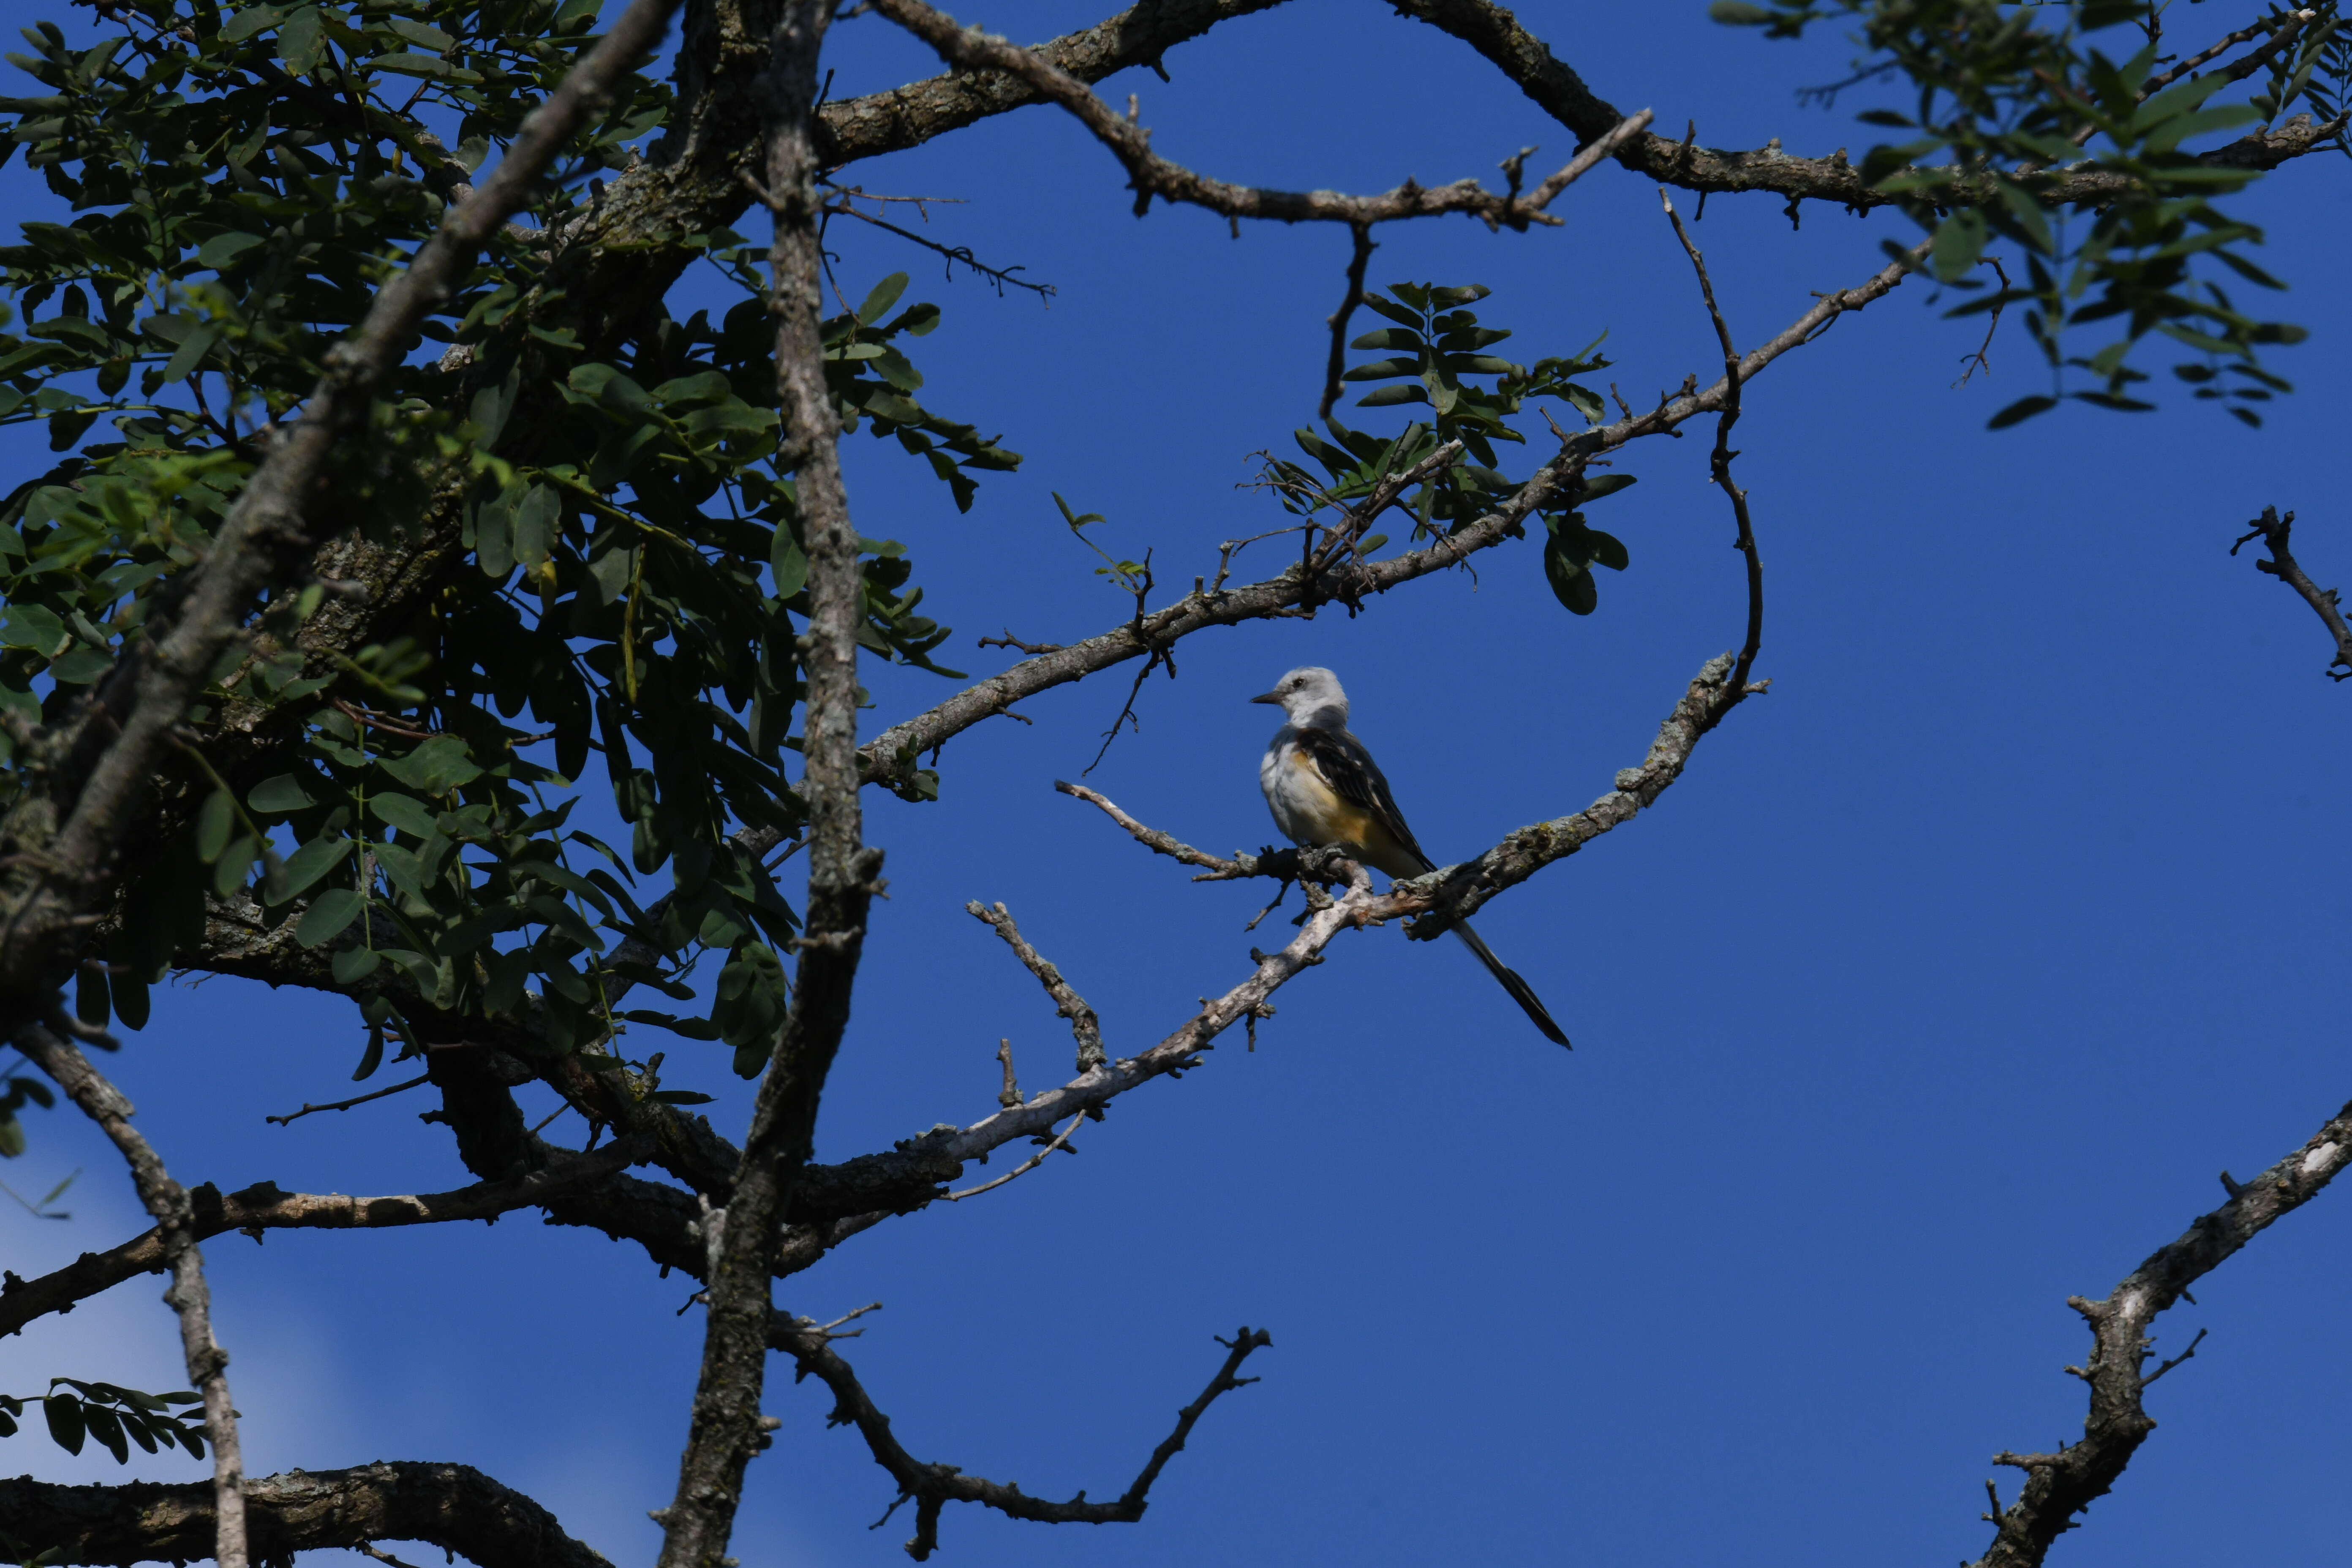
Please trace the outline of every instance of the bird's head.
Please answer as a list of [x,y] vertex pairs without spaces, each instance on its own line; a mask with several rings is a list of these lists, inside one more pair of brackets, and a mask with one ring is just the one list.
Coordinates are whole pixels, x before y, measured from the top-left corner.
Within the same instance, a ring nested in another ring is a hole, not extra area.
[[1253,698],[1251,701],[1280,706],[1292,724],[1307,728],[1340,729],[1347,723],[1349,701],[1335,673],[1323,667],[1300,667],[1286,673],[1272,690]]

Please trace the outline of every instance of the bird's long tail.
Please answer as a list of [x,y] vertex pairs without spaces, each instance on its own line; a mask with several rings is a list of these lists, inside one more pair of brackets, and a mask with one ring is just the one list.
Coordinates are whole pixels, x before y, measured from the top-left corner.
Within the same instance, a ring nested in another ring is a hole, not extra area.
[[1517,973],[1504,964],[1466,922],[1456,921],[1453,929],[1547,1038],[1565,1047],[1572,1048],[1569,1039],[1526,982]]

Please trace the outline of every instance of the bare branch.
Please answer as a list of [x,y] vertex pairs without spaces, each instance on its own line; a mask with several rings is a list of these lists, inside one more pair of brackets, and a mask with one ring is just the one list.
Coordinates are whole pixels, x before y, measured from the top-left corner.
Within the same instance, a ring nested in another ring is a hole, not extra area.
[[1131,115],[1122,118],[1081,81],[1037,53],[956,24],[952,18],[919,0],[869,0],[871,5],[929,44],[954,67],[1004,71],[1071,112],[1121,161],[1136,194],[1136,215],[1145,214],[1152,197],[1199,205],[1234,220],[1331,221],[1362,229],[1372,224],[1456,213],[1476,216],[1493,228],[1506,226],[1523,231],[1532,224],[1559,225],[1544,209],[1604,154],[1606,151],[1570,163],[1527,196],[1488,192],[1472,179],[1429,190],[1411,182],[1378,196],[1350,196],[1325,191],[1297,193],[1236,185],[1195,174],[1155,153],[1148,132]]
[[942,1194],[946,1201],[956,1202],[973,1197],[1002,1186],[1041,1165],[1054,1152],[1073,1146],[1067,1142],[1087,1117],[1082,1113],[1072,1118],[1070,1124],[1055,1134],[1038,1152],[1007,1173],[971,1188]]
[[[613,1568],[604,1557],[568,1535],[555,1517],[537,1502],[467,1466],[424,1462],[381,1462],[349,1469],[292,1472],[250,1480],[245,1493],[253,1551],[257,1561],[286,1563],[300,1552],[335,1548],[361,1549],[378,1540],[422,1540],[488,1568]],[[157,1560],[182,1563],[210,1556],[215,1531],[214,1495],[205,1484],[66,1486],[21,1478],[0,1480],[0,1511],[13,1552],[52,1563],[125,1565]]]
[[1739,700],[1751,690],[1747,680],[1760,646],[1764,604],[1762,571],[1746,491],[1734,483],[1730,465],[1736,455],[1728,447],[1728,437],[1740,414],[1740,358],[1718,304],[1706,264],[1663,186],[1659,193],[1667,217],[1694,267],[1706,309],[1723,354],[1727,394],[1710,459],[1710,479],[1732,502],[1737,526],[1735,546],[1744,556],[1748,600],[1746,637],[1725,685],[1730,704]]
[[2289,549],[2289,537],[2296,514],[2291,510],[2282,517],[2275,507],[2266,507],[2261,517],[2250,521],[2250,531],[2234,542],[2230,552],[2234,557],[2242,547],[2258,538],[2263,540],[2272,558],[2254,562],[2257,570],[2274,577],[2295,591],[2314,609],[2335,639],[2336,652],[2326,671],[2337,682],[2352,678],[2352,630],[2338,606],[2338,589],[2320,589],[2305,572]]
[[[1790,155],[1774,139],[1760,150],[1707,148],[1688,141],[1647,132],[1631,140],[1617,156],[1622,165],[1674,188],[1700,193],[1768,192],[1795,200],[1818,199],[1858,211],[1893,205],[1903,199],[1881,184],[1865,180],[1841,148],[1823,159]],[[1535,104],[1589,143],[1624,118],[1504,7],[1488,0],[1394,0],[1396,9],[1463,40],[1517,85]],[[2210,166],[2270,168],[2327,145],[2335,132],[2305,121],[2260,130],[2198,158]],[[2135,178],[2126,172],[2087,165],[2045,174],[2035,194],[2053,205],[2093,205],[2113,200],[2135,189]],[[1937,187],[1937,201],[1948,205],[1996,205],[2003,199],[1995,178],[1961,174]]]
[[1116,1501],[1088,1502],[1083,1490],[1067,1502],[1029,1497],[1015,1485],[968,1475],[955,1466],[918,1460],[904,1448],[847,1363],[832,1349],[830,1334],[811,1321],[779,1312],[771,1316],[770,1344],[794,1358],[801,1376],[814,1375],[834,1394],[836,1404],[828,1424],[855,1426],[875,1458],[900,1489],[898,1505],[910,1500],[916,1503],[916,1533],[905,1545],[910,1557],[924,1562],[937,1547],[940,1513],[948,1502],[977,1502],[1015,1519],[1047,1523],[1106,1523],[1139,1521],[1148,1507],[1148,1493],[1171,1458],[1182,1448],[1202,1415],[1222,1395],[1258,1380],[1236,1375],[1250,1353],[1272,1343],[1267,1331],[1242,1327],[1233,1340],[1217,1340],[1230,1351],[1223,1363],[1199,1397],[1180,1411],[1175,1429],[1157,1447],[1128,1489]]
[[1357,224],[1351,227],[1351,258],[1346,271],[1347,289],[1339,307],[1328,320],[1331,338],[1324,390],[1318,405],[1318,419],[1328,420],[1340,395],[1347,329],[1354,312],[1365,298],[1365,283],[1369,263],[1375,247],[1369,224]]
[[[995,930],[1026,968],[1034,975],[1055,1003],[1057,1014],[1070,1022],[1076,1047],[1076,1070],[1082,1074],[1102,1064],[1105,1058],[1098,1017],[1093,1008],[1069,985],[1056,967],[1023,938],[1014,921],[1003,902],[985,908],[976,900],[966,903],[967,911]],[[1013,1091],[1009,1056],[1006,1062],[1007,1092]]]
[[2070,1297],[2068,1304],[2084,1318],[2094,1335],[2093,1353],[2083,1370],[2092,1386],[2082,1441],[2053,1453],[2000,1453],[1993,1462],[2028,1472],[2018,1500],[1998,1515],[1996,1538],[1975,1568],[2039,1568],[2056,1536],[2074,1526],[2074,1515],[2109,1491],[2156,1424],[2144,1411],[2142,1395],[2148,1384],[2194,1353],[2196,1343],[2145,1377],[2141,1370],[2154,1342],[2147,1329],[2200,1279],[2224,1262],[2269,1226],[2318,1194],[2352,1160],[2352,1105],[2345,1106],[2297,1151],[2235,1190],[2223,1205],[2199,1217],[2180,1237],[2149,1256],[2102,1301]]
[[[190,1191],[191,1233],[195,1242],[235,1230],[255,1235],[271,1228],[371,1228],[489,1218],[612,1176],[646,1154],[651,1140],[632,1138],[510,1181],[482,1184],[442,1193],[372,1197],[286,1193],[266,1181],[224,1196],[207,1183]],[[163,1229],[159,1226],[104,1252],[84,1254],[72,1265],[28,1281],[9,1274],[0,1279],[0,1336],[14,1333],[37,1317],[64,1310],[131,1278],[166,1268],[170,1260]]]
[[836,449],[840,429],[821,336],[823,253],[813,119],[820,89],[816,64],[836,0],[786,0],[776,13],[765,79],[767,184],[775,210],[771,261],[778,402],[784,437],[777,466],[793,473],[809,568],[809,612],[799,656],[807,678],[800,790],[809,807],[810,882],[793,1009],[774,1043],[756,1100],[733,1189],[723,1209],[706,1209],[700,1235],[709,1261],[703,1354],[675,1500],[658,1516],[665,1531],[659,1568],[715,1568],[725,1553],[747,1465],[759,1446],[772,1275],[793,1187],[811,1156],[817,1106],[845,1027],[881,852],[863,847],[856,735],[857,644],[866,614],[858,534],[850,519]]
[[431,1081],[429,1073],[412,1079],[341,1101],[320,1104],[306,1103],[295,1112],[279,1115],[265,1115],[265,1122],[288,1126],[294,1121],[313,1113],[343,1110],[427,1084]]
[[210,1300],[196,1239],[191,1194],[172,1177],[156,1152],[129,1122],[135,1109],[69,1039],[71,1029],[61,1021],[58,1029],[38,1024],[20,1029],[14,1040],[18,1049],[50,1077],[110,1138],[129,1164],[142,1201],[158,1223],[159,1252],[171,1269],[172,1280],[163,1298],[178,1317],[187,1376],[203,1395],[206,1437],[213,1449],[215,1532],[213,1554],[219,1568],[245,1568],[247,1550],[241,1450],[224,1368],[229,1360],[213,1334],[209,1314]]

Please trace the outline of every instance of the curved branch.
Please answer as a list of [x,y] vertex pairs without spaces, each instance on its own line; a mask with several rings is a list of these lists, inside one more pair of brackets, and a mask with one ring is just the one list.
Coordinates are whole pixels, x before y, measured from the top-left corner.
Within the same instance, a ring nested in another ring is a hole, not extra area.
[[[467,1466],[423,1462],[381,1462],[343,1470],[298,1471],[247,1481],[245,1494],[252,1548],[260,1561],[284,1563],[301,1551],[362,1547],[381,1540],[419,1540],[461,1554],[485,1568],[613,1568],[600,1554],[568,1535],[549,1510]],[[124,1565],[158,1560],[183,1563],[212,1554],[214,1501],[209,1485],[133,1483],[110,1486],[64,1486],[19,1478],[0,1480],[0,1512],[13,1552],[50,1563]]]
[[1083,1491],[1065,1503],[1030,1497],[1013,1483],[999,1483],[967,1474],[953,1465],[919,1461],[903,1447],[846,1362],[830,1347],[833,1336],[814,1321],[777,1311],[770,1315],[770,1346],[794,1357],[801,1376],[816,1376],[837,1400],[828,1424],[855,1426],[877,1461],[899,1486],[898,1503],[914,1500],[918,1528],[905,1548],[916,1561],[925,1561],[938,1545],[938,1521],[946,1502],[977,1502],[1015,1519],[1045,1523],[1102,1523],[1139,1521],[1148,1507],[1148,1493],[1170,1459],[1182,1449],[1197,1420],[1220,1395],[1258,1381],[1235,1375],[1251,1352],[1272,1343],[1269,1332],[1243,1326],[1233,1340],[1217,1339],[1230,1352],[1202,1394],[1180,1412],[1175,1428],[1153,1451],[1129,1489],[1116,1500],[1090,1503]]
[[2345,1106],[2296,1151],[2242,1186],[2222,1173],[2230,1201],[2197,1219],[2179,1238],[2149,1256],[2101,1302],[2075,1297],[2067,1301],[2090,1326],[2095,1342],[2085,1368],[2068,1368],[2092,1385],[2082,1441],[2053,1453],[1999,1454],[1993,1463],[2026,1470],[2028,1478],[2018,1500],[1996,1518],[1997,1536],[1975,1568],[2039,1568],[2056,1536],[2074,1526],[2074,1516],[2111,1489],[2156,1424],[2142,1406],[2145,1387],[2189,1353],[2142,1374],[2154,1338],[2147,1332],[2159,1314],[2269,1226],[2317,1195],[2352,1160],[2352,1105]]
[[[1781,151],[1777,138],[1760,150],[1726,150],[1649,132],[1632,140],[1616,156],[1625,166],[1665,184],[1698,193],[1768,192],[1795,200],[1817,199],[1860,211],[1895,204],[1901,198],[1865,182],[1842,149],[1823,158],[1795,157]],[[1529,100],[1586,143],[1600,138],[1623,118],[1508,10],[1487,0],[1391,0],[1396,9],[1464,41],[1518,86]],[[2199,161],[2216,167],[2271,168],[2327,144],[2335,132],[2300,117],[2270,132],[2259,131],[2201,156]],[[2129,193],[2137,184],[2127,174],[2088,165],[2050,173],[2036,184],[2037,194],[2052,205],[2094,205]],[[1939,205],[1993,204],[2003,199],[1994,180],[1959,178],[1937,188]]]
[[1495,228],[1506,226],[1523,232],[1532,224],[1559,225],[1546,210],[1552,199],[1651,119],[1647,110],[1613,127],[1526,197],[1515,188],[1499,195],[1468,179],[1432,190],[1410,182],[1378,196],[1352,196],[1327,191],[1297,193],[1236,185],[1196,174],[1153,153],[1149,131],[1139,125],[1131,100],[1129,116],[1123,119],[1081,81],[1040,54],[967,27],[920,0],[868,0],[871,5],[937,50],[944,60],[964,70],[994,70],[1009,74],[1069,111],[1118,157],[1129,174],[1138,216],[1148,211],[1151,197],[1199,205],[1234,220],[1323,221],[1347,224],[1360,232],[1373,224],[1465,212]]

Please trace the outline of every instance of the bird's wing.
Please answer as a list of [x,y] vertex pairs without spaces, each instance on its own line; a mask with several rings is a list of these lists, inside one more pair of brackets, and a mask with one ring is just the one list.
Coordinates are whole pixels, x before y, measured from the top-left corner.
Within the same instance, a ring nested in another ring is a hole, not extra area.
[[1387,780],[1362,743],[1349,732],[1302,728],[1294,732],[1294,742],[1302,755],[1338,795],[1370,814],[1376,822],[1426,870],[1434,866],[1418,844],[1395,803]]

